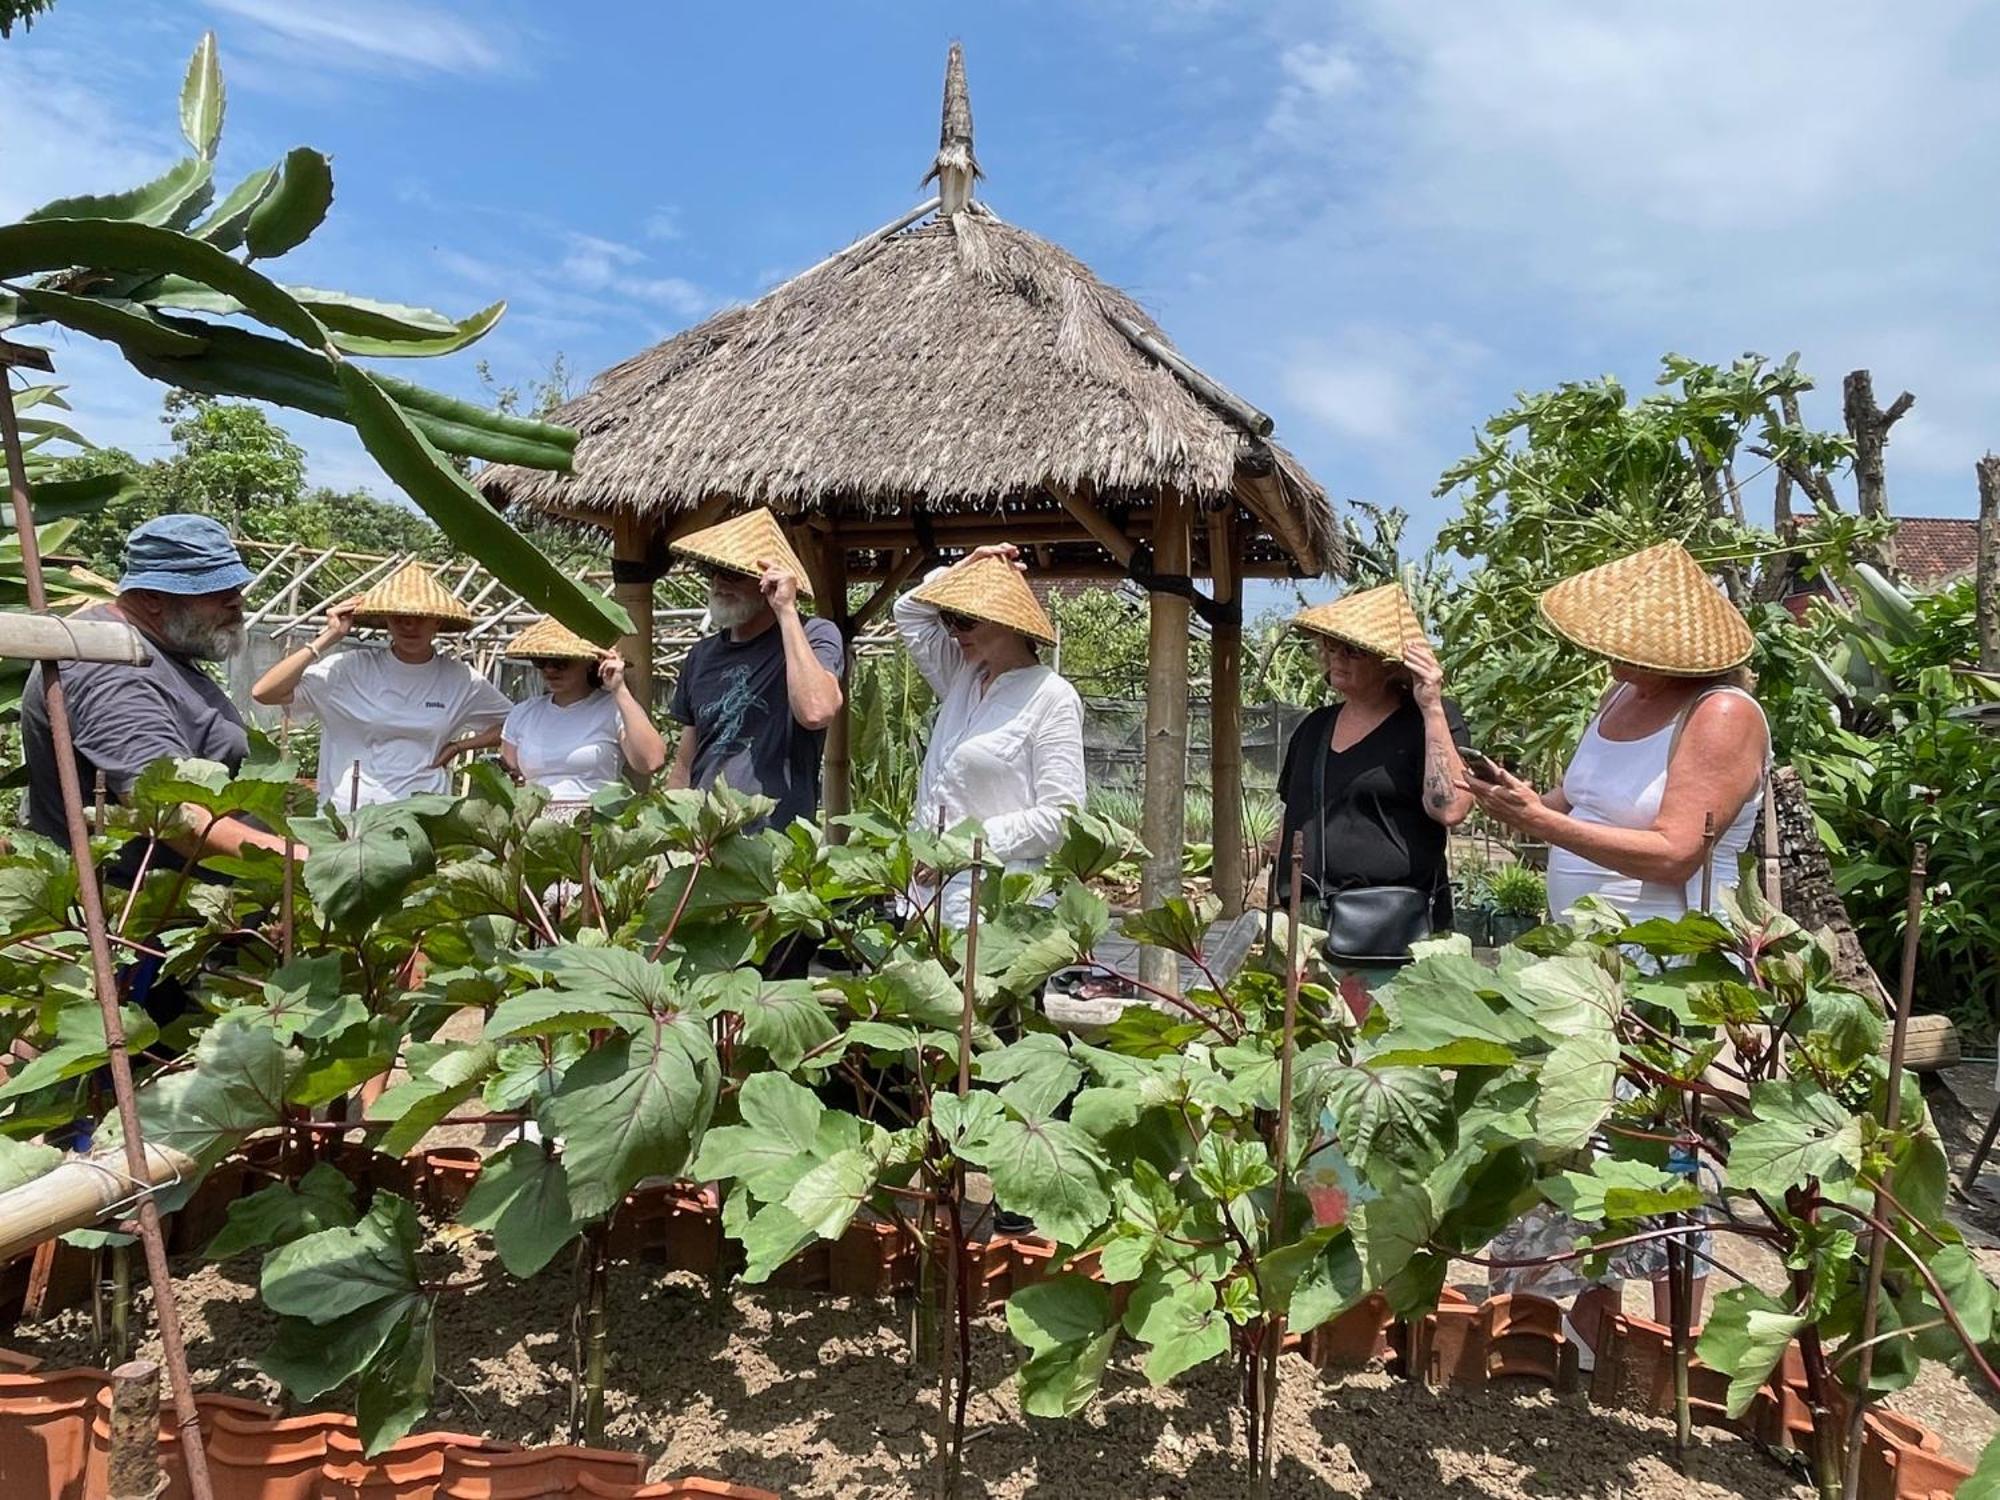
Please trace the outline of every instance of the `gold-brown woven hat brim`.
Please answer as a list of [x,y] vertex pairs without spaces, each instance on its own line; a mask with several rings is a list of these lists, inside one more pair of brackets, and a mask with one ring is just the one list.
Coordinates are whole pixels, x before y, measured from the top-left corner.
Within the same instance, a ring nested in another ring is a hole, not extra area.
[[1745,663],[1754,652],[1755,641],[1748,623],[1683,546],[1669,541],[1582,572],[1544,591],[1539,602],[1540,613],[1551,628],[1573,644],[1622,664],[1665,675],[1694,677],[1719,675]]
[[1020,572],[1004,559],[990,556],[959,564],[914,592],[912,598],[943,610],[999,625],[1052,647],[1058,642],[1052,622]]
[[1421,641],[1428,643],[1421,623],[1400,583],[1389,583],[1343,596],[1337,600],[1303,610],[1291,622],[1297,628],[1357,646],[1391,662],[1401,662],[1408,643]]
[[515,659],[568,659],[596,661],[603,653],[590,642],[569,630],[551,617],[545,616],[537,620],[521,632],[506,648],[503,655]]
[[798,593],[810,599],[813,591],[804,566],[771,510],[760,507],[676,540],[669,545],[672,552],[732,572],[756,578],[761,576],[760,562],[786,569],[798,580]]
[[465,604],[447,591],[424,565],[412,562],[365,592],[359,601],[353,618],[356,625],[381,628],[390,617],[427,617],[437,620],[439,631],[461,631],[470,627],[474,617]]

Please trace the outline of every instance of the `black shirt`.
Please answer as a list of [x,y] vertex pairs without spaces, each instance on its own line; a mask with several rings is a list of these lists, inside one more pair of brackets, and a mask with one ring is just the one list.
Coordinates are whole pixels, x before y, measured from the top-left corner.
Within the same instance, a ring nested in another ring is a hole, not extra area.
[[[1381,885],[1413,886],[1438,892],[1441,923],[1449,919],[1449,894],[1445,870],[1447,831],[1422,805],[1426,742],[1423,711],[1407,697],[1384,721],[1352,747],[1335,753],[1329,744],[1342,705],[1325,706],[1309,714],[1290,740],[1278,786],[1285,808],[1281,871],[1296,831],[1306,830],[1304,869],[1309,893],[1315,880],[1322,891]],[[1463,748],[1470,743],[1458,705],[1447,699],[1443,707],[1454,743]]]

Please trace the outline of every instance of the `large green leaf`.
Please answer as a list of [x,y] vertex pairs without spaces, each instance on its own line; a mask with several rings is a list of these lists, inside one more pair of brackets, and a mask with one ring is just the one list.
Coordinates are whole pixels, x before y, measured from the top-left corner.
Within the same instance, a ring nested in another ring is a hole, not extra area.
[[871,982],[884,1014],[956,1031],[962,1019],[964,1002],[962,986],[933,958],[900,958],[885,964]]
[[1215,1287],[1199,1279],[1157,1280],[1150,1278],[1136,1286],[1123,1322],[1126,1330],[1150,1348],[1143,1368],[1150,1383],[1164,1385],[1186,1370],[1226,1352],[1230,1341],[1230,1323],[1216,1302]]
[[0,1193],[4,1193],[42,1176],[63,1160],[65,1153],[55,1147],[36,1142],[23,1141],[0,1137]]
[[816,1157],[825,1107],[811,1091],[780,1072],[758,1072],[745,1079],[736,1099],[743,1123],[708,1129],[690,1173],[699,1181],[738,1179],[758,1198],[768,1200],[782,1197],[801,1174],[801,1162],[809,1167]]
[[419,818],[405,804],[395,803],[358,808],[345,838],[328,819],[299,819],[294,826],[309,850],[302,869],[303,881],[327,923],[341,931],[357,935],[401,903],[414,881],[434,868],[435,857],[429,836]]
[[384,1299],[415,1298],[421,1284],[415,1254],[424,1237],[413,1205],[395,1194],[379,1192],[368,1214],[355,1224],[327,1229],[282,1246],[265,1260],[259,1280],[264,1304],[273,1311],[321,1326]]
[[279,1181],[230,1204],[225,1224],[203,1252],[208,1259],[221,1260],[248,1250],[284,1245],[329,1228],[352,1226],[359,1220],[352,1184],[333,1165],[323,1162],[315,1164],[295,1187]]
[[1031,1033],[1004,1048],[979,1054],[974,1071],[981,1080],[1000,1083],[1000,1098],[1023,1115],[1051,1116],[1084,1078],[1084,1069],[1074,1060],[1062,1039],[1048,1033]]
[[[251,216],[273,189],[278,179],[279,167],[275,164],[249,175],[237,184],[209,214],[204,220],[190,229],[189,233],[222,251],[232,251],[241,246]],[[142,300],[151,300],[150,296],[142,296]]]
[[409,1433],[427,1410],[435,1374],[435,1299],[423,1299],[413,1307],[407,1320],[385,1343],[362,1376],[357,1394],[356,1417],[366,1458],[378,1456]]
[[536,1276],[581,1228],[571,1210],[565,1168],[539,1144],[520,1141],[487,1159],[457,1218],[459,1223],[493,1232],[495,1248],[508,1272],[519,1279]]
[[81,266],[108,270],[181,274],[234,296],[251,315],[315,349],[326,345],[326,331],[314,317],[279,285],[207,243],[152,225],[65,217],[0,226],[0,279]]
[[1533,1112],[1538,1142],[1549,1152],[1566,1152],[1582,1148],[1613,1106],[1618,1073],[1619,1046],[1615,1036],[1606,1031],[1567,1036],[1549,1053],[1540,1070],[1541,1091]]
[[270,258],[282,255],[305,241],[321,225],[334,197],[330,157],[309,147],[297,147],[288,152],[281,165],[277,184],[250,215],[245,232],[245,246],[252,258]]
[[1514,1056],[1522,1044],[1538,1039],[1536,1025],[1510,1005],[1486,997],[1509,993],[1505,979],[1464,954],[1440,953],[1424,957],[1402,970],[1381,995],[1381,1005],[1393,1024],[1379,1040],[1384,1049],[1425,1049],[1443,1047],[1466,1040],[1486,1042]]
[[1440,1073],[1423,1068],[1361,1066],[1333,1066],[1315,1073],[1327,1107],[1332,1113],[1341,1150],[1355,1168],[1364,1172],[1377,1159],[1412,1167],[1442,1151],[1449,1134],[1452,1116],[1450,1091]]
[[385,472],[418,504],[461,551],[480,560],[489,573],[536,608],[593,642],[607,647],[634,628],[623,607],[553,563],[508,524],[440,455],[368,373],[344,363],[338,373],[357,432]]
[[1788,1346],[1808,1321],[1754,1286],[1743,1285],[1729,1288],[1716,1297],[1697,1346],[1697,1355],[1706,1364],[1730,1376],[1726,1407],[1731,1418],[1740,1417],[1778,1364]]
[[[146,1141],[183,1152],[207,1166],[232,1150],[252,1131],[279,1124],[290,1082],[299,1065],[299,1054],[284,1047],[269,1029],[226,1017],[205,1028],[195,1048],[194,1066],[159,1077],[139,1092],[139,1113]],[[105,1144],[119,1137],[115,1118],[107,1126]]]
[[1753,1117],[1739,1127],[1731,1141],[1725,1181],[1730,1189],[1781,1198],[1785,1191],[1816,1177],[1833,1186],[1851,1180],[1859,1167],[1862,1148],[1861,1121],[1834,1096],[1810,1080],[1768,1081],[1753,1088],[1750,1100]]
[[[742,1040],[765,1051],[776,1068],[796,1068],[805,1054],[832,1040],[838,1030],[810,980],[757,983],[727,991],[710,1009],[715,1013],[732,1013],[742,1017]],[[755,971],[746,971],[754,981]]]
[[1543,1185],[1549,1199],[1571,1217],[1588,1222],[1617,1222],[1692,1209],[1702,1204],[1702,1191],[1691,1181],[1643,1162],[1600,1157],[1588,1172],[1566,1171]]
[[996,1202],[1005,1209],[1031,1217],[1041,1232],[1064,1244],[1081,1244],[1109,1215],[1111,1203],[1104,1179],[1107,1169],[1092,1139],[1067,1122],[1031,1117],[997,1124],[984,1141],[966,1145],[966,1159],[986,1168],[992,1177]]
[[491,1042],[472,1044],[433,1045],[421,1054],[416,1046],[411,1047],[411,1077],[385,1091],[369,1109],[369,1119],[395,1121],[379,1142],[379,1149],[391,1156],[402,1156],[414,1150],[423,1138],[459,1105],[480,1090],[495,1061],[496,1049]]
[[456,322],[447,321],[442,329],[425,329],[415,316],[427,310],[404,308],[312,289],[297,289],[300,300],[314,311],[332,332],[332,343],[346,354],[379,357],[438,356],[456,352],[483,338],[503,317],[507,304],[501,300]]
[[272,972],[262,985],[262,1002],[240,1010],[244,1017],[271,1026],[282,1040],[289,1042],[301,1037],[315,1041],[327,1040],[370,1019],[364,997],[344,989],[340,955],[329,954],[299,959]]
[[745,1251],[745,1266],[741,1280],[750,1284],[760,1284],[815,1240],[815,1235],[784,1205],[775,1203],[758,1210],[749,1220],[739,1237]]
[[212,161],[215,155],[225,115],[225,95],[214,32],[204,33],[189,62],[180,97],[180,121],[184,137],[202,159]]
[[[93,1072],[109,1058],[101,1006],[95,998],[78,994],[57,1013],[55,1040],[30,1061],[17,1065],[0,1086],[0,1102],[24,1096],[65,1080]],[[120,1008],[128,1053],[143,1051],[158,1039],[158,1028],[142,1010],[129,1006]]]
[[825,1240],[840,1237],[875,1190],[882,1166],[870,1153],[856,1148],[839,1152],[809,1169],[788,1192],[783,1205],[806,1228]]
[[1098,1389],[1117,1334],[1117,1322],[1106,1287],[1080,1275],[1067,1273],[1022,1288],[1009,1299],[1005,1313],[1010,1330],[1033,1355],[1020,1374],[1023,1409],[1033,1416],[1068,1417],[1083,1409]]
[[704,1024],[686,1021],[658,1023],[636,1035],[616,1038],[583,1057],[569,1069],[545,1113],[545,1128],[562,1138],[572,1206],[578,1218],[586,1221],[609,1213],[643,1176],[680,1174],[707,1125],[719,1088],[719,1066]]
[[[23,222],[75,221],[112,222],[179,228],[202,210],[212,194],[212,168],[209,161],[200,157],[184,158],[155,180],[127,192],[105,195],[87,195],[56,200],[31,212]],[[145,270],[143,266],[121,266],[114,269]],[[92,264],[88,257],[78,257],[76,264]],[[52,270],[60,267],[48,266],[33,269]]]
[[18,293],[22,304],[50,320],[68,328],[158,356],[175,357],[198,354],[206,348],[206,341],[197,335],[159,319],[140,303],[112,297],[79,296],[57,291],[27,287]]

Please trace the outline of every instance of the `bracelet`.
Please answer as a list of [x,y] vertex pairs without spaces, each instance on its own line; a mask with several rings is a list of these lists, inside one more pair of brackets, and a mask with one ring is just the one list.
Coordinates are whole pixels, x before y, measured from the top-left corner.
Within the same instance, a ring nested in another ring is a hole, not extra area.
[[307,641],[302,648],[310,654],[316,663],[323,658],[321,650],[314,641]]

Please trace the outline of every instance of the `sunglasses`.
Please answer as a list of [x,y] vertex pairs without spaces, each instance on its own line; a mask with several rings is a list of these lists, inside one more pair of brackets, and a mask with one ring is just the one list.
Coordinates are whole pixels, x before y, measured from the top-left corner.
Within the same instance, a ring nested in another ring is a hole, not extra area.
[[545,671],[559,670],[573,664],[578,658],[547,657],[531,658],[531,664],[536,670]]
[[940,611],[940,622],[946,630],[954,634],[963,634],[971,632],[982,622],[972,617],[950,611]]

